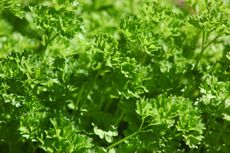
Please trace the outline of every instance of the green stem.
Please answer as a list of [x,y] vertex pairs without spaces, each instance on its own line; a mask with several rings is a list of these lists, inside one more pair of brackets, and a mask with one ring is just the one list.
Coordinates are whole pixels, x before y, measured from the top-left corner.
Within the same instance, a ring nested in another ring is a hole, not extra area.
[[205,45],[204,46],[205,42],[205,37],[208,37],[204,35],[206,34],[205,33],[203,30],[202,42],[201,51],[199,55],[198,60],[197,60],[193,69],[196,69],[203,55],[205,50],[215,41],[217,40],[215,39],[217,39],[221,36],[219,35],[218,35]]
[[139,131],[141,131],[145,120],[145,118],[143,118],[141,124],[139,128]]
[[[124,114],[120,108],[119,106],[118,109],[117,109],[115,114],[115,118],[117,118],[115,122],[115,126],[118,126],[121,121],[123,118]],[[122,94],[120,97],[120,101],[123,102],[124,101],[124,97]],[[120,117],[119,115],[120,113]]]
[[220,35],[217,36],[210,41],[204,48],[204,50],[208,48],[214,41],[220,37]]
[[106,104],[103,110],[105,111],[103,112],[107,112],[110,107],[112,103],[112,99],[109,99],[109,100]]
[[[119,118],[115,121],[115,126],[118,126],[122,119],[123,119],[124,113],[122,112],[120,116],[121,117],[117,117]],[[117,116],[118,113],[119,115],[120,110],[119,112],[120,109],[117,110],[119,111],[117,111],[115,116]]]
[[45,43],[45,45],[43,50],[44,52],[43,59],[46,57],[44,56],[48,54],[47,50],[48,46],[58,35],[59,34],[55,34],[53,37],[51,32],[48,36],[48,38]]
[[[98,69],[97,73],[92,80],[93,81],[89,83],[91,83],[87,89],[85,86],[86,82],[85,84],[84,82],[82,86],[76,102],[75,105],[75,109],[76,107],[75,112],[75,117],[78,111],[79,112],[81,107],[83,103],[81,102],[83,102],[82,99],[83,93],[85,90],[85,93],[90,93],[95,84],[97,79],[99,76],[101,72],[102,66],[101,66],[99,70]],[[86,97],[87,97],[87,95],[83,95]]]
[[96,74],[94,78],[93,77],[93,82],[90,84],[92,84],[91,87],[93,88],[96,82],[96,81],[100,75],[103,67],[104,67],[104,62],[105,61],[101,62],[99,69]]
[[80,105],[79,107],[81,99],[81,98],[83,94],[83,92],[85,88],[85,84],[84,82],[82,86],[79,94],[75,105],[76,111],[79,110],[80,110]]
[[59,34],[56,34],[52,37],[51,38],[52,32],[49,37],[48,35],[48,39],[45,44],[44,49],[45,50],[46,50],[48,46],[58,35]]
[[135,132],[120,140],[112,144],[106,148],[107,150],[112,148],[127,140],[135,136],[141,132],[144,132],[144,128],[145,129],[151,126],[155,125],[156,124],[151,124],[144,127],[142,127],[144,122],[143,122],[138,130],[138,131]]
[[200,60],[201,60],[201,58],[204,52],[204,47],[205,37],[205,33],[203,29],[202,31],[202,37],[201,50],[197,60],[195,64],[194,69],[197,68],[198,65]]
[[112,144],[106,148],[107,150],[112,148],[127,140],[138,134],[140,131],[137,131],[135,132],[120,140]]

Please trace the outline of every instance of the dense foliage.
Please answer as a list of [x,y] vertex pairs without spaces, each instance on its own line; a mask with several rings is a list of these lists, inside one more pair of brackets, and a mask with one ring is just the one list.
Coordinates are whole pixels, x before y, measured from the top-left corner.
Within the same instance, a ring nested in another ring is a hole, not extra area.
[[0,153],[106,153],[175,153],[179,152],[194,153],[228,153],[230,149],[230,12],[230,2],[226,0],[125,0],[30,0],[0,0],[0,133]]

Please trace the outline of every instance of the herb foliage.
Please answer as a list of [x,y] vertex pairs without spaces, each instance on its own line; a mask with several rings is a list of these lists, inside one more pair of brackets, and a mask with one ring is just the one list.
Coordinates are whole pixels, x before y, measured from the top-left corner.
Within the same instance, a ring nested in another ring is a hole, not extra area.
[[107,0],[103,1],[97,0],[39,0],[35,2],[31,0],[1,0],[0,5],[0,144],[0,153],[73,153],[92,152],[99,153],[110,152],[124,153],[135,152],[140,153],[157,152],[187,152],[191,153],[212,152],[228,153],[230,149],[230,47],[229,43],[230,25],[230,2],[226,0],[205,0],[201,1],[195,0],[176,1],[156,0],[119,0],[115,1]]

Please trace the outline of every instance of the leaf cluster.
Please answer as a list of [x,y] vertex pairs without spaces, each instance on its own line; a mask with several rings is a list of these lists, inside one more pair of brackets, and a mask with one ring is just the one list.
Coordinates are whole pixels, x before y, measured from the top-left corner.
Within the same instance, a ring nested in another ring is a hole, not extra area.
[[208,1],[186,0],[175,6],[174,1],[144,0],[111,1],[106,0],[102,3],[98,0],[41,0],[36,3],[32,1],[2,0],[0,4],[0,125],[0,152],[9,153],[70,153],[93,152],[97,153],[112,152],[124,153],[129,152],[145,153],[152,152],[160,153],[165,152],[187,152],[191,153],[212,152],[228,152],[230,148],[229,138],[230,112],[230,83],[229,20],[229,1]]

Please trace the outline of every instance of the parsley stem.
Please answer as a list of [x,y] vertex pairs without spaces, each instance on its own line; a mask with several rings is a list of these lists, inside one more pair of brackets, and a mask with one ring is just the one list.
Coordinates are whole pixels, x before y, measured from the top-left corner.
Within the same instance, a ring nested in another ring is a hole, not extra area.
[[205,37],[205,33],[203,28],[202,33],[202,39],[201,46],[201,50],[199,54],[198,58],[195,64],[194,69],[197,68],[198,65],[200,60],[201,60],[201,56],[203,55],[205,48],[204,50]]
[[220,37],[220,35],[218,35],[205,45],[204,46],[205,42],[205,33],[203,30],[202,34],[203,32],[202,43],[201,51],[198,58],[198,59],[195,64],[194,69],[197,68],[198,65],[201,59],[203,54],[204,54],[204,52],[214,41]]
[[139,131],[141,131],[145,120],[143,117],[141,124],[139,128]]
[[220,37],[220,35],[218,35],[210,41],[204,48],[204,50],[208,48],[214,41]]
[[131,134],[116,142],[112,144],[106,148],[107,150],[112,148],[127,140],[135,136],[141,132],[143,132],[143,129],[145,129],[149,127],[154,125],[155,124],[152,124],[148,125],[142,128],[143,125],[141,125],[139,129],[137,129],[139,130]]
[[106,148],[107,150],[112,148],[127,140],[138,134],[140,131],[137,131],[135,132],[120,140],[112,144]]
[[50,35],[46,43],[45,44],[44,50],[46,50],[48,46],[58,35],[59,34],[55,34],[52,38]]
[[[122,112],[115,122],[115,124],[117,127],[122,120],[124,115],[124,113]],[[118,109],[115,116],[119,116],[116,114],[119,114],[120,110],[119,112],[120,109]]]
[[44,52],[43,55],[43,60],[45,57],[48,53],[47,49],[49,44],[59,35],[57,34],[56,34],[52,36],[52,31],[48,36],[48,38],[45,43],[45,45],[43,51]]
[[76,102],[75,107],[76,110],[74,111],[79,111],[80,109],[80,102],[82,98],[83,92],[85,88],[85,83],[83,83],[83,84],[80,91]]

